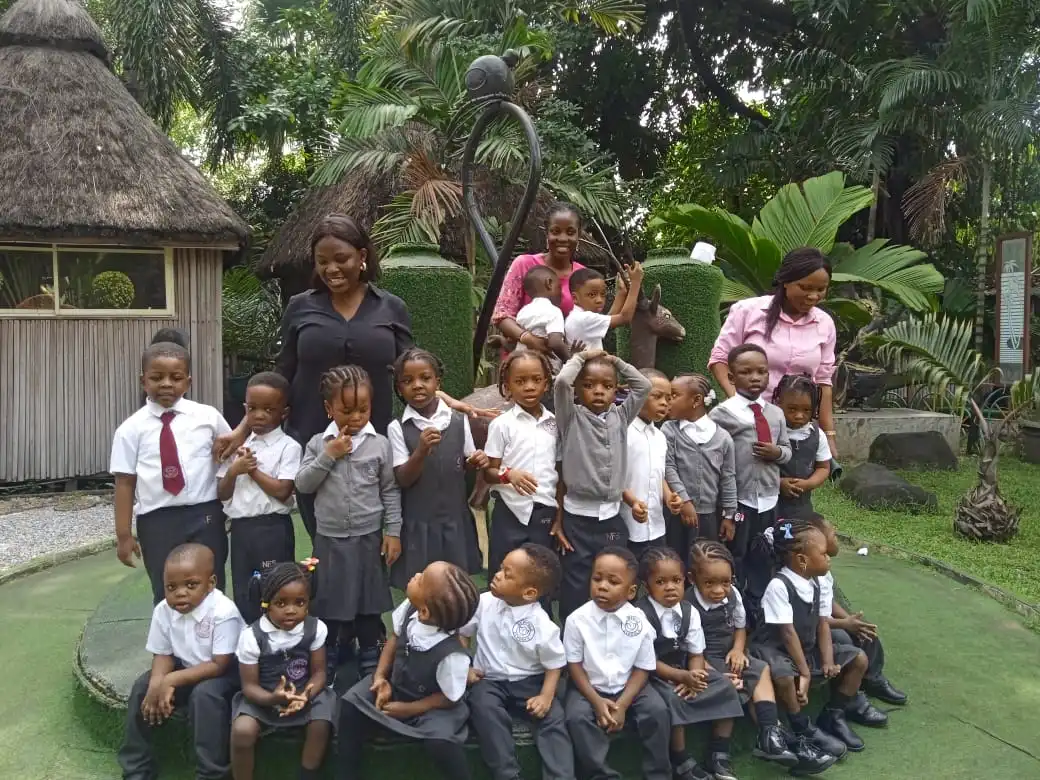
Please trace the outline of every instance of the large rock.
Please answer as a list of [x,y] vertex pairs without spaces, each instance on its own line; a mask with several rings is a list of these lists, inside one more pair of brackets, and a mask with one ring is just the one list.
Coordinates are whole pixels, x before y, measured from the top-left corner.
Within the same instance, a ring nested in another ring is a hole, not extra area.
[[900,476],[883,466],[872,463],[865,463],[850,469],[839,484],[840,490],[862,506],[869,509],[881,509],[900,508],[913,511],[923,509],[934,509],[937,505],[936,495],[908,482]]
[[887,466],[894,469],[913,470],[956,470],[958,466],[958,458],[943,435],[937,431],[886,433],[878,435],[870,446],[869,461]]

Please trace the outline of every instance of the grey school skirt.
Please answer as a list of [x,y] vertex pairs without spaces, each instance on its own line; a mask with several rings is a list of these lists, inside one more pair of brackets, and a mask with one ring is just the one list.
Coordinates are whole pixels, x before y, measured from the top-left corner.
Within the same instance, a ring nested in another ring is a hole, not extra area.
[[373,722],[399,735],[415,740],[441,740],[460,744],[465,743],[468,736],[468,726],[469,710],[464,698],[448,709],[433,709],[417,717],[401,720],[391,717],[375,707],[375,694],[370,691],[373,675],[368,675],[346,692],[343,697],[342,706],[352,706]]
[[359,615],[378,615],[391,610],[393,606],[386,569],[381,554],[382,532],[378,530],[365,535],[341,538],[316,534],[314,541],[314,556],[318,558],[316,595],[312,611],[316,616],[333,621],[352,621]]
[[[760,644],[753,647],[752,652],[763,661],[769,664],[773,679],[797,677],[798,673],[796,665],[785,649],[777,647],[772,644]],[[857,647],[834,638],[833,643],[834,662],[843,669],[861,652]],[[822,661],[818,645],[805,655],[812,677],[819,677],[823,675]]]
[[708,687],[690,700],[683,699],[675,692],[673,684],[659,678],[655,675],[651,677],[651,684],[665,703],[669,711],[671,726],[687,725],[724,719],[737,718],[743,716],[743,710],[737,690],[724,675],[714,670],[708,670]]
[[305,726],[314,720],[325,721],[335,725],[336,696],[330,689],[326,688],[311,700],[310,704],[302,710],[287,717],[280,716],[276,708],[258,706],[245,697],[241,691],[236,693],[232,706],[232,721],[240,716],[252,717],[267,727],[278,729]]
[[[745,704],[751,699],[753,691],[757,686],[766,667],[766,663],[747,652],[749,662],[742,674],[743,687],[738,692],[741,703]],[[729,669],[724,657],[712,657],[706,656],[707,663],[724,674]]]

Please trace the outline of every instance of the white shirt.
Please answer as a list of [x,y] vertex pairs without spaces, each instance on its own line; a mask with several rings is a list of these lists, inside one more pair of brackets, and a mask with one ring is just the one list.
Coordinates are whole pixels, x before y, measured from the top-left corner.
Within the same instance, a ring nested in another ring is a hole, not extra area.
[[697,420],[682,420],[679,425],[680,431],[696,444],[701,445],[708,443],[714,436],[718,426],[709,416],[705,415]]
[[667,452],[667,441],[663,433],[655,426],[637,417],[630,425],[628,431],[625,488],[647,505],[648,513],[646,522],[641,523],[635,520],[631,508],[623,502],[620,511],[628,529],[629,540],[633,542],[644,542],[660,538],[666,532],[663,508],[663,484]]
[[[811,435],[815,425],[811,421],[805,425],[799,428],[788,428],[788,439],[793,442],[802,441],[806,439]],[[819,437],[815,461],[829,463],[832,458],[832,454],[826,436],[821,433]]]
[[539,485],[532,496],[522,496],[510,485],[494,485],[490,487],[524,526],[528,524],[535,503],[552,507],[557,507],[556,495],[558,476],[556,465],[560,456],[557,425],[554,414],[543,407],[541,415],[538,419],[515,404],[490,422],[485,450],[488,457],[501,459],[502,466],[531,473]]
[[[182,397],[169,409],[149,400],[117,428],[113,438],[109,471],[114,474],[136,475],[135,508],[137,515],[146,514],[164,507],[193,505],[217,500],[217,464],[212,455],[212,446],[217,437],[231,431],[230,427],[217,409]],[[176,443],[178,459],[184,479],[184,487],[177,495],[167,492],[163,486],[159,441],[163,425],[160,417],[168,410],[176,413],[170,425]]]
[[[288,631],[277,628],[265,614],[260,619],[259,624],[261,630],[267,637],[272,653],[296,647],[303,635],[305,626],[303,621],[299,623],[292,629]],[[260,654],[260,647],[250,626],[242,631],[238,642],[236,655],[241,664],[254,665],[259,662]],[[324,646],[327,639],[328,632],[325,623],[319,619],[317,623],[315,637],[309,648],[311,652],[318,650]]]
[[[682,624],[682,615],[681,602],[670,608],[665,607],[652,598],[648,597],[649,602],[656,613],[661,625],[661,637],[671,639],[675,639]],[[692,608],[689,627],[685,637],[682,642],[682,648],[686,653],[694,655],[702,655],[705,650],[705,638],[700,619],[700,614],[696,608]]]
[[611,316],[585,310],[575,304],[565,323],[565,336],[568,342],[582,341],[586,350],[602,349],[602,341],[610,328]]
[[[417,611],[412,617],[405,632],[404,619],[411,605],[407,598],[392,612],[392,624],[399,641],[404,641],[421,652],[427,651],[451,635],[436,627],[419,622]],[[470,658],[468,654],[461,652],[450,654],[439,662],[436,672],[436,679],[441,691],[449,701],[458,702],[465,693],[470,663]]]
[[[766,622],[772,624],[784,625],[793,623],[793,612],[785,583],[776,576],[769,583],[764,593],[761,604]],[[798,596],[804,603],[812,604],[814,592],[812,580],[802,577],[789,568],[784,566],[780,573],[785,575],[792,583]],[[831,600],[823,598],[823,590],[821,586],[820,595],[819,615],[826,618],[831,616],[832,608]]]
[[[719,408],[725,407],[737,419],[753,426],[755,425],[755,416],[750,408],[753,403],[763,408],[766,404],[761,397],[751,401],[738,393],[719,404]],[[738,496],[738,501],[748,506],[754,506],[758,512],[766,512],[777,506],[779,498],[779,493],[767,496],[747,497]]]
[[[411,456],[404,438],[402,423],[411,420],[415,426],[420,432],[428,428],[433,427],[442,432],[447,429],[452,420],[453,412],[442,399],[438,399],[436,409],[430,418],[426,418],[410,406],[406,406],[400,421],[392,419],[387,430],[387,436],[390,442],[393,456],[393,467],[395,468],[405,464]],[[464,455],[467,459],[476,451],[468,418],[463,415],[464,435]]]
[[[554,333],[565,334],[565,326],[563,313],[548,297],[533,298],[530,303],[522,307],[517,314],[515,319],[522,328],[536,336],[545,337]],[[514,351],[521,352],[528,350],[525,346],[518,342]]]
[[[302,449],[298,442],[284,432],[280,426],[263,435],[251,433],[243,445],[252,451],[256,458],[258,471],[278,480],[294,480],[299,469],[302,456]],[[254,517],[267,514],[290,514],[293,504],[292,496],[287,503],[269,496],[247,473],[236,477],[234,491],[230,500],[223,502],[225,513],[229,518]],[[217,478],[225,476],[230,466],[230,461],[219,465]]]
[[657,661],[654,647],[655,631],[641,610],[627,602],[614,612],[606,612],[590,600],[567,617],[563,640],[567,663],[581,663],[593,688],[606,694],[616,694],[623,690],[634,667],[651,672],[655,670]]
[[[371,423],[367,423],[361,430],[356,433],[351,435],[351,441],[352,451],[357,449],[367,437],[376,435],[375,430]],[[339,437],[340,432],[340,427],[332,420],[323,433],[323,440]]]
[[567,665],[560,630],[538,602],[513,607],[489,592],[481,594],[477,610],[472,620],[459,631],[464,636],[477,636],[477,645],[473,666],[484,673],[487,679],[515,682],[544,672],[550,669],[560,669]]
[[825,601],[831,610],[828,614],[828,616],[833,614],[834,591],[835,591],[833,574],[829,571],[823,576],[817,578],[820,588],[820,592],[821,606]]
[[[740,593],[738,589],[734,587],[730,592],[734,600],[734,605],[732,615],[734,629],[741,629],[746,628],[747,622],[746,613]],[[699,590],[694,586],[695,596],[698,603],[707,611],[725,607],[729,602],[729,597],[724,598],[723,600],[717,603],[712,603],[703,598]]]
[[231,655],[235,653],[240,633],[245,625],[234,602],[215,588],[194,610],[185,614],[179,613],[164,600],[154,607],[145,650],[154,655],[173,656],[189,667],[212,661],[215,656]]

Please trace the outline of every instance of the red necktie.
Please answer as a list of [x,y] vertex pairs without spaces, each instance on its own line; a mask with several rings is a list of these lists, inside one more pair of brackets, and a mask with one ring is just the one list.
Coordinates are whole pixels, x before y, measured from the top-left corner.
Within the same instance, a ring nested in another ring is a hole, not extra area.
[[754,417],[756,433],[758,442],[768,444],[772,443],[772,436],[768,420],[766,418],[760,405],[756,403],[752,403],[749,405]]
[[166,492],[175,495],[179,494],[185,485],[184,477],[178,457],[176,441],[171,426],[172,422],[176,415],[174,411],[166,411],[161,416],[162,428],[159,441],[160,459],[162,471],[163,487]]

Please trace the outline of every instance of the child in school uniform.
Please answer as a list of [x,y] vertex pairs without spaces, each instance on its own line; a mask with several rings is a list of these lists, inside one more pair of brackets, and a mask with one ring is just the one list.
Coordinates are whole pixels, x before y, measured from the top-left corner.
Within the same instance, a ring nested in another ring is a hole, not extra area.
[[621,778],[607,763],[610,736],[632,723],[639,735],[643,754],[642,768],[644,780],[671,780],[672,769],[669,757],[669,709],[655,689],[647,684],[651,673],[658,669],[654,647],[655,632],[645,614],[630,602],[636,597],[638,564],[627,547],[607,546],[595,555],[589,589],[590,599],[568,617],[564,631],[564,645],[571,683],[566,694],[565,717],[572,741],[579,775],[600,778]]
[[665,545],[666,539],[665,506],[678,507],[677,499],[665,481],[665,472],[667,443],[663,434],[655,425],[668,415],[671,395],[671,383],[664,374],[654,369],[643,369],[642,373],[651,383],[651,389],[637,418],[632,421],[627,431],[627,458],[621,512],[628,531],[628,545],[638,560],[649,547]]
[[606,301],[607,291],[606,279],[595,269],[581,268],[573,272],[568,281],[574,305],[565,322],[565,336],[569,344],[581,343],[589,351],[603,349],[603,340],[609,330],[632,323],[643,277],[643,268],[638,262],[627,268],[629,276],[629,285],[622,304],[618,304],[622,284],[619,280],[619,293],[613,310],[607,314],[602,313]]
[[136,680],[130,692],[124,740],[117,756],[124,780],[143,780],[157,776],[152,747],[153,730],[167,721],[177,707],[187,707],[193,732],[197,779],[221,780],[229,771],[228,749],[232,698],[238,687],[233,661],[235,649],[244,624],[233,602],[217,589],[212,550],[202,544],[190,543],[177,546],[168,554],[163,570],[165,599],[157,604],[153,610],[146,648],[153,656],[151,669]]
[[519,715],[532,725],[541,762],[543,780],[571,780],[575,777],[573,753],[561,703],[556,700],[556,692],[566,660],[559,629],[539,603],[540,599],[551,596],[560,579],[560,564],[555,552],[539,544],[525,543],[509,553],[491,580],[490,591],[482,594],[475,616],[460,633],[464,636],[476,636],[476,651],[473,663],[473,676],[479,678],[470,689],[468,701],[481,752],[494,780],[516,780],[521,775],[512,733],[512,718]]
[[250,596],[250,583],[255,574],[260,576],[281,562],[294,560],[295,554],[295,535],[291,516],[294,481],[301,462],[302,450],[299,444],[281,428],[288,411],[287,405],[289,386],[285,378],[275,372],[262,372],[251,377],[247,384],[245,408],[250,434],[233,461],[220,464],[219,471],[218,497],[222,500],[225,514],[230,520],[230,548],[232,583],[235,603],[247,624],[260,619],[259,607]]
[[[119,426],[113,437],[110,470],[115,479],[115,526],[119,561],[133,568],[133,557],[143,557],[156,605],[164,598],[163,574],[166,558],[176,546],[195,541],[212,549],[218,589],[223,589],[227,544],[224,515],[217,494],[217,464],[210,453],[216,438],[231,430],[218,409],[183,398],[191,384],[189,352],[177,344],[160,342],[147,347],[143,353],[141,383],[148,397],[147,403]],[[137,537],[131,531],[135,512]]]
[[479,594],[473,581],[460,567],[444,562],[433,562],[408,583],[406,599],[392,612],[393,631],[382,651],[375,673],[362,679],[342,697],[338,732],[339,780],[360,779],[361,752],[373,725],[422,743],[434,764],[446,780],[469,780],[470,776],[464,745],[468,735],[467,723],[469,710],[464,700],[471,660],[457,633],[470,621],[478,608]]
[[746,559],[750,540],[774,524],[779,496],[780,467],[791,459],[791,452],[782,410],[760,397],[768,383],[768,365],[765,351],[753,344],[744,344],[732,349],[728,357],[730,379],[737,393],[713,409],[709,415],[712,421],[725,430],[733,440],[738,504],[732,531],[724,523],[719,536],[728,543],[735,559],[737,583],[743,588],[755,574],[747,570]]
[[[628,427],[643,405],[651,387],[650,381],[629,364],[600,350],[587,350],[573,357],[564,365],[555,382],[554,397],[561,442],[562,476],[565,484],[562,515],[554,526],[554,535],[565,552],[558,613],[562,622],[587,599],[589,580],[595,555],[604,546],[622,544],[627,537],[627,529],[620,513],[626,468]],[[621,405],[615,405],[619,376],[628,384],[630,394]]]
[[475,448],[468,419],[465,415],[452,410],[438,397],[443,373],[441,360],[428,351],[413,347],[400,356],[394,366],[397,392],[406,404],[401,419],[392,421],[388,428],[395,478],[401,489],[403,523],[401,531],[401,555],[391,568],[391,585],[403,590],[413,576],[437,560],[453,563],[471,574],[483,571],[483,559],[479,549],[475,519],[468,505],[465,469],[485,469],[488,461],[484,452]]
[[[184,330],[180,328],[172,327],[174,328],[160,328],[153,336],[149,344],[154,345],[160,343],[172,343],[181,347],[190,352],[190,341],[188,333]],[[140,394],[140,399],[139,406],[144,407],[149,397],[142,387]]]
[[780,466],[781,478],[777,517],[783,519],[806,519],[814,513],[811,493],[823,484],[831,474],[831,452],[826,438],[814,421],[819,407],[819,389],[809,375],[784,375],[778,383],[773,394],[773,401],[784,413],[792,455],[791,459]]
[[[699,613],[683,596],[685,584],[685,565],[676,552],[667,546],[648,549],[640,561],[640,576],[647,593],[634,604],[642,610],[655,632],[654,647],[657,659],[656,670],[649,681],[668,707],[671,725],[670,758],[675,780],[736,780],[729,765],[729,741],[734,719],[743,715],[742,705],[736,689],[723,672],[707,666],[705,660],[705,640]],[[689,724],[713,722],[712,737],[705,771],[687,751],[685,729]]]
[[308,442],[295,482],[299,492],[315,494],[316,531],[313,554],[319,561],[314,613],[326,621],[329,632],[327,656],[332,671],[351,659],[356,639],[360,669],[374,668],[383,634],[382,613],[393,607],[386,570],[401,554],[401,514],[400,493],[393,474],[390,441],[376,433],[370,422],[372,386],[366,371],[356,366],[339,366],[323,374],[320,389],[331,424]]
[[323,622],[309,614],[311,584],[308,571],[296,562],[283,562],[268,570],[252,590],[264,614],[241,633],[237,650],[242,688],[233,701],[231,741],[233,777],[237,780],[253,780],[256,746],[262,729],[305,728],[299,780],[317,780],[334,722],[335,696],[326,686],[326,666],[325,647],[327,628]]
[[689,559],[691,545],[699,539],[719,540],[721,534],[732,539],[737,502],[734,445],[729,433],[708,416],[708,407],[714,399],[714,393],[707,379],[700,374],[678,375],[671,383],[672,397],[669,420],[662,428],[666,441],[666,481],[676,496],[679,509],[669,525],[669,542],[684,561]]

